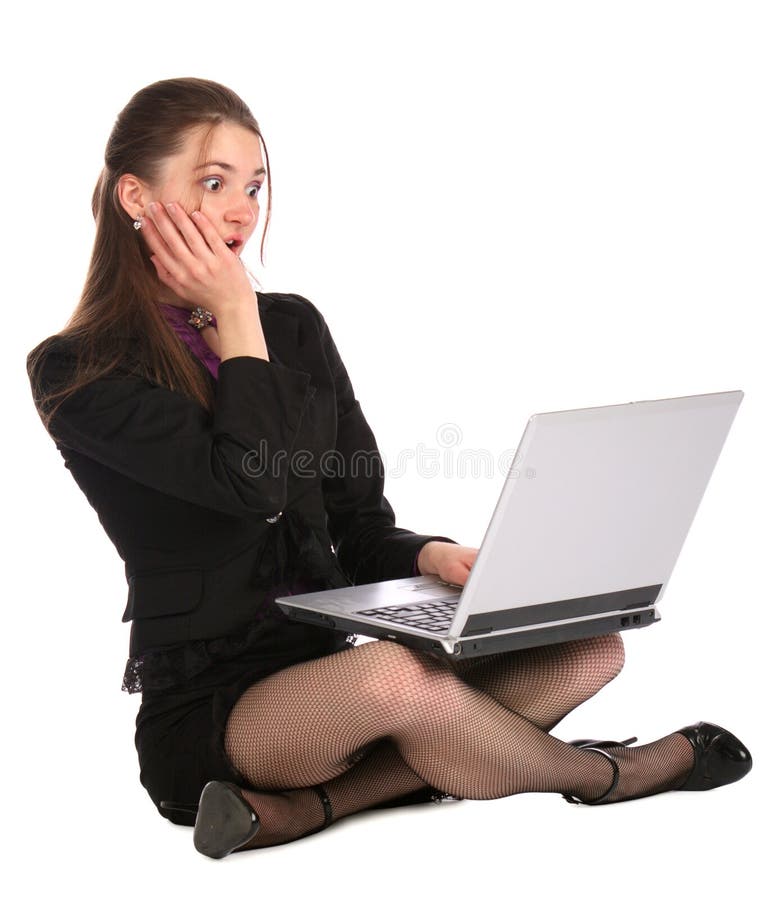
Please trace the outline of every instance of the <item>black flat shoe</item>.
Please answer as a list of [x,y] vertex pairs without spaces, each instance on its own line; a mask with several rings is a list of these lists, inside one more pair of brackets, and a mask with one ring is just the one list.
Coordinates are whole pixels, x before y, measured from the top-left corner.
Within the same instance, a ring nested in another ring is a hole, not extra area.
[[[206,784],[200,797],[194,830],[194,845],[199,852],[214,859],[221,859],[247,844],[261,829],[258,815],[244,798],[236,785],[228,782],[213,781]],[[333,817],[330,799],[323,788],[314,784],[311,789],[318,794],[324,808],[324,821],[322,825],[306,833],[305,837],[319,832],[331,825]]]
[[711,723],[699,722],[677,731],[688,739],[693,748],[695,760],[694,767],[684,784],[675,790],[689,791],[707,790],[738,781],[752,769],[752,757],[748,750],[738,738],[725,729]]
[[[744,777],[752,768],[751,754],[738,738],[725,729],[711,723],[700,722],[677,731],[688,739],[693,749],[694,765],[685,782],[675,790],[685,791],[694,790],[707,790],[735,782]],[[635,742],[635,737],[622,742],[579,740],[569,742],[572,746],[597,752],[609,759],[614,769],[614,780],[608,791],[594,801],[581,800],[569,794],[562,794],[569,803],[594,805],[604,802],[616,787],[619,781],[619,768],[616,761],[604,748],[624,747]]]
[[257,834],[260,828],[259,818],[257,814],[242,796],[238,787],[230,782],[211,781],[205,785],[199,803],[194,830],[194,845],[199,852],[211,858],[220,859],[247,843]]

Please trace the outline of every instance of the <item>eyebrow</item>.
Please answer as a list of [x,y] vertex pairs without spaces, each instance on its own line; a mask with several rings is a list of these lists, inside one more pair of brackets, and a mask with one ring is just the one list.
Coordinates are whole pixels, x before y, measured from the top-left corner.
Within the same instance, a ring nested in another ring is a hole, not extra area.
[[[228,172],[233,173],[236,171],[235,167],[225,162],[214,161],[210,161],[199,166],[195,167],[195,171],[213,166],[217,166]],[[254,175],[255,176],[266,174],[266,169],[263,167],[255,170]]]

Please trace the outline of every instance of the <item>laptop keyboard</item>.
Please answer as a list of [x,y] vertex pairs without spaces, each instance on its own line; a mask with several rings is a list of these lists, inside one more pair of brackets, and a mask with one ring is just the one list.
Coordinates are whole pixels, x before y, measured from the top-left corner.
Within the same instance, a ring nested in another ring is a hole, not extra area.
[[358,614],[370,617],[378,620],[404,624],[434,632],[447,632],[452,622],[460,597],[453,597],[434,600],[429,600],[409,605],[382,607],[374,609],[360,610]]

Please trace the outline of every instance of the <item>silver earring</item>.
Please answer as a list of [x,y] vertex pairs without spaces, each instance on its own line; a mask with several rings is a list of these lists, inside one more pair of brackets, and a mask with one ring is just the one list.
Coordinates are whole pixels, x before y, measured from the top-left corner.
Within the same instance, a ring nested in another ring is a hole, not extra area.
[[133,226],[135,230],[140,230],[142,226],[142,218],[139,214],[134,221]]

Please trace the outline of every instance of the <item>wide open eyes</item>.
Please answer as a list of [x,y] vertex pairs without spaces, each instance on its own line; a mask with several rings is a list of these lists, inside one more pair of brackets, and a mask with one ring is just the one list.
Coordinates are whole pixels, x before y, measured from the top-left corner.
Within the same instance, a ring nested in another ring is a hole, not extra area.
[[[201,181],[204,191],[212,193],[216,193],[223,189],[224,185],[223,179],[219,176],[209,176]],[[254,182],[247,186],[245,190],[247,195],[253,199],[256,199],[262,187],[262,183]]]

